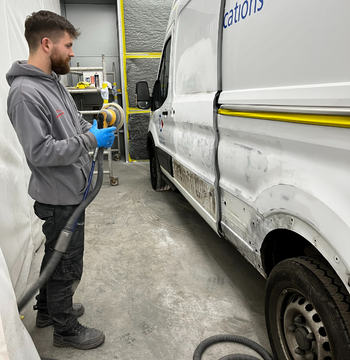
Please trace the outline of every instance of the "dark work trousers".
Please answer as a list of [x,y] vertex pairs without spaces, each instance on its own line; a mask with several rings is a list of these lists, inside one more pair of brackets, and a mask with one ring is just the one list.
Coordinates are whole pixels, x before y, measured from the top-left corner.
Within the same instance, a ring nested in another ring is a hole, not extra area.
[[[73,296],[82,276],[83,268],[84,238],[84,233],[85,211],[80,217],[76,228],[72,236],[68,247],[61,259],[56,269],[37,296],[37,308],[39,312],[48,313],[52,319],[55,330],[60,331],[65,331],[69,329],[77,323],[77,318],[72,313]],[[79,205],[70,205],[64,206],[43,204],[36,201],[34,205],[35,214],[41,219],[45,221],[42,227],[43,232],[46,237],[45,248],[45,253],[43,258],[40,273],[43,269],[50,260],[54,251],[54,248],[60,233],[75,210]]]

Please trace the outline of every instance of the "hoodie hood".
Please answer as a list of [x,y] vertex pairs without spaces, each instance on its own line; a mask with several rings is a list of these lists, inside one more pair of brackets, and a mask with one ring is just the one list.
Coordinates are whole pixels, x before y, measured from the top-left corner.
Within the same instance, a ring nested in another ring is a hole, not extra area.
[[55,73],[53,72],[52,71],[52,75],[49,75],[33,65],[28,64],[26,60],[21,60],[23,61],[18,61],[14,62],[12,66],[6,75],[6,79],[9,85],[11,86],[16,77],[21,76],[26,76],[38,78],[38,77],[43,79],[44,80],[52,81],[52,80],[56,81],[60,81],[61,77]]

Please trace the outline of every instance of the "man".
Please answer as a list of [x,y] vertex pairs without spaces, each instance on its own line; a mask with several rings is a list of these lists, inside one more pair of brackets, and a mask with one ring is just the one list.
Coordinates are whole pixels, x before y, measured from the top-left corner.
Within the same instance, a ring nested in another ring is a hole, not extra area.
[[[45,252],[41,267],[41,271],[49,261],[59,234],[74,211],[81,202],[87,185],[91,166],[91,160],[88,152],[97,147],[109,147],[113,144],[115,127],[98,130],[95,119],[93,125],[83,119],[78,111],[72,98],[60,80],[60,75],[68,73],[70,69],[69,62],[74,55],[72,48],[73,42],[80,34],[68,20],[50,11],[39,11],[28,17],[25,22],[25,36],[29,46],[29,61],[16,61],[5,77],[11,87],[8,97],[8,114],[23,148],[31,173],[28,193],[35,200],[34,209],[37,216],[44,221],[43,230],[46,237]],[[54,324],[54,345],[60,347],[72,346],[81,349],[90,349],[101,345],[105,338],[103,332],[82,326],[76,319],[84,313],[83,304],[73,304],[72,297],[82,276],[84,243],[84,214],[81,215],[67,250],[55,271],[37,297],[37,303],[34,308],[38,310],[36,325],[41,328]]]

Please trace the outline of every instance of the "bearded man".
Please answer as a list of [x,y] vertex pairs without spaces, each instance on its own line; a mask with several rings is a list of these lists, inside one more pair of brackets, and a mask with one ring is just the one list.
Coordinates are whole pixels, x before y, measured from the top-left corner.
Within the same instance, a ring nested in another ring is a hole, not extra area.
[[[15,61],[6,76],[10,88],[7,105],[9,117],[24,151],[31,172],[28,193],[34,200],[34,210],[37,216],[44,221],[43,232],[46,236],[45,251],[41,267],[41,272],[50,260],[59,234],[81,201],[87,187],[91,163],[89,152],[97,147],[109,147],[113,144],[115,128],[98,129],[95,120],[93,125],[83,119],[66,87],[61,82],[60,75],[67,74],[70,70],[70,61],[74,54],[72,48],[73,42],[79,35],[78,30],[66,19],[50,11],[39,11],[28,16],[25,22],[25,35],[29,48],[29,61]],[[81,279],[83,268],[84,236],[84,212],[78,222],[67,250],[55,271],[37,296],[37,302],[33,309],[38,310],[36,321],[38,327],[54,326],[53,344],[61,348],[70,346],[82,349],[91,349],[103,344],[105,337],[103,332],[80,324],[76,318],[84,314],[84,306],[79,303],[73,304],[73,295]]]

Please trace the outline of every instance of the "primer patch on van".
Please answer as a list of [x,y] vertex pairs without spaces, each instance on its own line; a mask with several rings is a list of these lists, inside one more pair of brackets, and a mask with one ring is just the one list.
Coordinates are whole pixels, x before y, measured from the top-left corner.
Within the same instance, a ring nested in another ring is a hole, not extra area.
[[174,177],[199,204],[215,219],[216,215],[216,205],[214,193],[214,187],[205,181],[174,159],[173,160],[173,167]]

